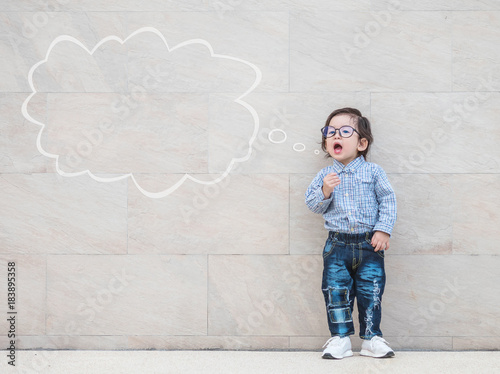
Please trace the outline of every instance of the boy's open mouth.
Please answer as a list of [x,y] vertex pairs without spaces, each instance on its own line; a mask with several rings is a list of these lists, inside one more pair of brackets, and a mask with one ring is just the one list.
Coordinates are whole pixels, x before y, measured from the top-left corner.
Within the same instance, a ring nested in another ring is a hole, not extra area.
[[334,145],[334,152],[335,154],[339,154],[342,150],[342,145],[337,143],[337,144]]

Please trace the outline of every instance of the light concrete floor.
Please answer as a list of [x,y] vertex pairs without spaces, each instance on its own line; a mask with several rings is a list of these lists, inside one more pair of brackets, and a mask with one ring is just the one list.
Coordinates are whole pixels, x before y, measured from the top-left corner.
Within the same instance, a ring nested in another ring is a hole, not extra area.
[[0,373],[44,374],[115,373],[132,373],[136,374],[163,373],[187,374],[224,373],[238,374],[243,373],[298,373],[302,374],[315,373],[383,374],[428,373],[450,374],[467,373],[495,374],[500,373],[500,351],[488,352],[481,351],[469,352],[397,352],[396,357],[388,359],[376,359],[359,356],[358,352],[352,357],[341,360],[329,360],[321,359],[321,352],[241,351],[16,351],[16,368],[8,366],[6,354],[1,356]]

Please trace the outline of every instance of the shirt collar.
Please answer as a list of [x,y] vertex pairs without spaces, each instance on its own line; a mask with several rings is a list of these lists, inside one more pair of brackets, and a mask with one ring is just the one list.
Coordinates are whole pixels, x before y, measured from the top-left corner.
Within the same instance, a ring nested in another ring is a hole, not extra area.
[[338,161],[334,159],[333,163],[333,167],[334,171],[338,174],[345,173],[353,173],[359,168],[366,162],[363,156],[359,156],[348,164],[349,165],[345,165]]

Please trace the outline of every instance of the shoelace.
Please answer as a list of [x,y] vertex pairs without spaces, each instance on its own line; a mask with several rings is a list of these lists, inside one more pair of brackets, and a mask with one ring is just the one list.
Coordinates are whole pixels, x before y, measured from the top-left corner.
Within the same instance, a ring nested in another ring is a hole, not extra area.
[[331,342],[334,340],[340,339],[340,337],[338,336],[334,336],[329,339],[327,341],[323,346],[322,348],[323,348],[327,347],[330,343]]
[[375,336],[372,341],[372,346],[373,346],[378,343],[380,342],[381,343],[386,343],[384,344],[389,345],[389,343],[383,338],[379,336]]

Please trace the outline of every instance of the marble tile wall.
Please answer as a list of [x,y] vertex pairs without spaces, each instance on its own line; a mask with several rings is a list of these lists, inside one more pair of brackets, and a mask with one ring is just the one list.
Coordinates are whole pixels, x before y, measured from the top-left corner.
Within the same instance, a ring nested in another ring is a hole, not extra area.
[[[500,39],[500,6],[498,1],[319,0],[225,1],[131,0],[121,1],[29,0],[16,2],[0,0],[0,291],[0,314],[7,315],[7,263],[16,262],[17,348],[22,349],[319,349],[329,336],[321,289],[321,252],[326,235],[321,217],[307,211],[303,193],[316,173],[330,162],[321,153],[319,130],[333,108],[355,106],[371,119],[375,139],[369,160],[384,167],[398,196],[398,219],[386,259],[388,281],[384,298],[383,332],[394,348],[447,350],[496,349],[500,348],[498,311],[500,199],[500,76],[498,46]],[[8,321],[0,318],[0,341],[7,346]],[[147,27],[152,28],[127,39],[134,31]],[[116,38],[92,48],[112,34]],[[355,337],[352,342],[357,350],[362,342]],[[32,93],[24,114],[22,105]]]

